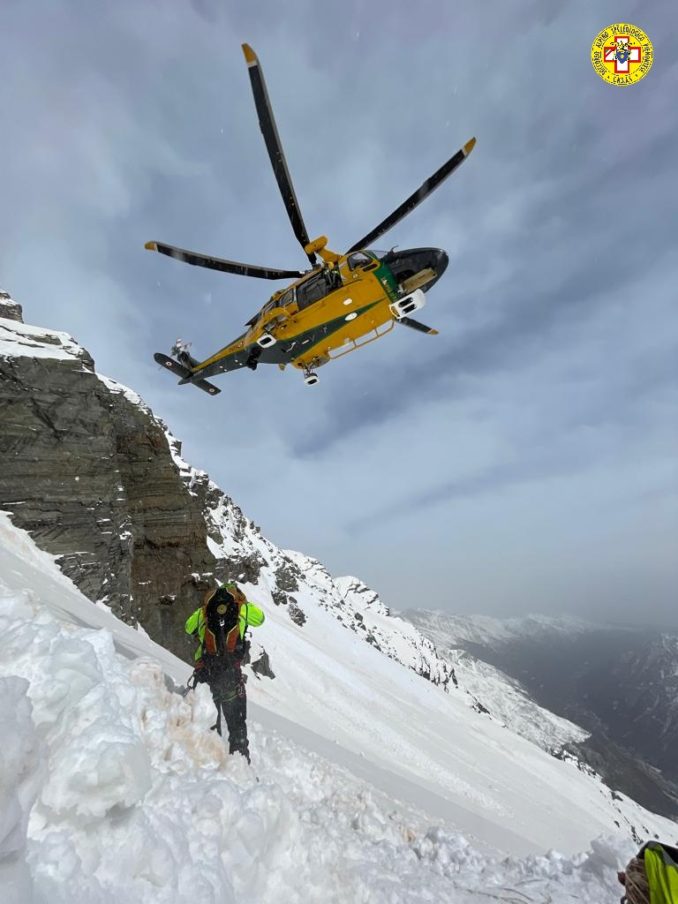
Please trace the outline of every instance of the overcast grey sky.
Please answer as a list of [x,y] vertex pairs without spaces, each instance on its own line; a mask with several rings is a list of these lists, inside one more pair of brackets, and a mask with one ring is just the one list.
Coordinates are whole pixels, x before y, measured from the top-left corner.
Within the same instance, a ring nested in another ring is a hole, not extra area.
[[[462,0],[237,3],[232,0],[4,0],[0,5],[0,205],[0,284],[24,305],[26,321],[69,331],[93,354],[99,370],[136,389],[181,440],[187,460],[207,470],[277,544],[320,557],[334,574],[357,573],[397,609],[419,605],[508,616],[534,610],[678,624],[677,317],[678,249],[678,18],[675,1],[633,2]],[[307,389],[298,373],[268,368],[222,376],[217,400],[174,383],[151,359],[181,335],[204,357],[234,338],[277,284],[200,270],[143,251],[149,238],[252,263],[303,269],[305,259],[291,232],[260,135],[240,43],[251,42],[262,63],[287,159],[310,235],[325,233],[341,252],[376,224],[473,134],[479,141],[470,159],[424,205],[380,241],[380,245],[445,247],[451,260],[420,318],[441,330],[437,338],[403,330],[320,371],[320,385]],[[590,43],[603,26],[625,19],[646,30],[655,47],[655,64],[644,82],[620,89],[601,82],[590,65]]]

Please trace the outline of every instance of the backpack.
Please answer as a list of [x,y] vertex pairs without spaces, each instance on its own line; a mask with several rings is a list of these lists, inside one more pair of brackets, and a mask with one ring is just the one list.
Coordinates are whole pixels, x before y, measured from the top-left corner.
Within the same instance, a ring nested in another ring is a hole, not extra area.
[[203,644],[203,657],[210,662],[217,660],[226,661],[233,661],[242,658],[244,651],[245,644],[240,635],[240,618],[241,600],[237,591],[233,592],[225,587],[220,587],[212,595],[203,608],[203,616],[205,624],[205,630]]

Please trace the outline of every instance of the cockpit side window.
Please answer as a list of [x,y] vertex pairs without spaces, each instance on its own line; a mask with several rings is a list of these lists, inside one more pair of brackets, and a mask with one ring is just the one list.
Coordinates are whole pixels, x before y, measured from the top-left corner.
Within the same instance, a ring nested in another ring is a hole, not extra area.
[[350,255],[348,259],[350,269],[354,270],[362,268],[372,263],[372,258],[361,250]]

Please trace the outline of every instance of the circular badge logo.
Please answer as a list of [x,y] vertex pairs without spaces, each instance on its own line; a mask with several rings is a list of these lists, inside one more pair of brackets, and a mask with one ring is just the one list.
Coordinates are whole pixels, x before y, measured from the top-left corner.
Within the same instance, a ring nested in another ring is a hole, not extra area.
[[591,59],[594,70],[605,81],[613,85],[624,86],[636,83],[646,76],[653,64],[653,46],[645,32],[636,26],[628,23],[618,23],[609,26],[601,31],[594,39],[591,50]]

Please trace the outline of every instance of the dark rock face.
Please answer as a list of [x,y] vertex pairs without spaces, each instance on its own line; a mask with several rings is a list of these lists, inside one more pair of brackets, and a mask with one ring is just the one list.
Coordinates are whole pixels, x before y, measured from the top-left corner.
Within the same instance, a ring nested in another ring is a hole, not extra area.
[[[105,601],[118,616],[131,625],[140,622],[151,636],[185,659],[190,657],[189,645],[183,638],[183,620],[201,603],[202,593],[215,579],[215,561],[207,546],[207,531],[200,494],[189,492],[173,459],[164,428],[143,405],[129,399],[121,387],[103,382],[94,372],[94,363],[83,349],[58,357],[0,356],[0,508],[10,512],[16,525],[30,532],[40,547],[57,556],[62,569],[90,599]],[[63,334],[40,335],[41,344],[60,346]]]
[[10,295],[4,291],[0,291],[0,317],[18,322],[23,323],[22,309],[20,305],[12,299]]
[[290,598],[289,602],[288,613],[292,621],[300,627],[304,625],[307,619],[305,612],[300,608],[294,598]]
[[286,593],[295,592],[299,590],[299,580],[303,579],[299,569],[292,561],[288,561],[283,564],[278,566],[275,573],[276,584],[279,589]]
[[226,561],[220,560],[219,580],[224,582],[229,581],[237,581],[254,584],[258,583],[258,579],[262,568],[265,564],[264,560],[259,556],[254,554],[246,556],[234,556]]
[[276,588],[272,589],[271,593],[273,601],[277,606],[284,605],[288,605],[288,598],[287,593]]
[[274,679],[275,675],[271,667],[268,653],[264,650],[258,658],[251,663],[251,668],[255,675],[266,677]]

